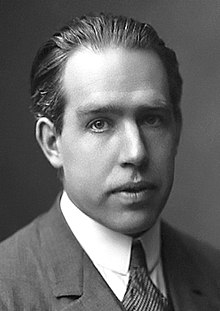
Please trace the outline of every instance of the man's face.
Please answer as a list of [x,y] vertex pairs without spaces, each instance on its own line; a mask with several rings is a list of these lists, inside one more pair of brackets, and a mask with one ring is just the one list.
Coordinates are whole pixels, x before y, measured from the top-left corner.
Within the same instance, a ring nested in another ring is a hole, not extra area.
[[64,187],[73,203],[86,214],[100,223],[116,231],[126,234],[135,234],[147,230],[154,224],[166,202],[173,182],[174,164],[178,138],[178,132],[169,95],[167,77],[162,62],[154,52],[139,51],[112,47],[100,52],[95,52],[85,48],[76,52],[68,59],[63,76],[63,84],[66,101],[62,134],[57,138],[64,172]]

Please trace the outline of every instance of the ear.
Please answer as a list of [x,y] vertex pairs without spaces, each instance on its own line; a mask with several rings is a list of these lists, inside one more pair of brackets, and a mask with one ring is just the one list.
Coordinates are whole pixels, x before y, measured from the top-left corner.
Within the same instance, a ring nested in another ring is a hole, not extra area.
[[176,122],[176,144],[175,151],[175,155],[177,155],[178,148],[181,134],[182,128],[182,117],[177,121]]
[[55,128],[53,123],[47,118],[46,117],[42,117],[37,121],[36,126],[36,138],[43,152],[53,167],[58,168],[62,167],[62,159],[59,148],[59,143],[60,135],[58,135]]

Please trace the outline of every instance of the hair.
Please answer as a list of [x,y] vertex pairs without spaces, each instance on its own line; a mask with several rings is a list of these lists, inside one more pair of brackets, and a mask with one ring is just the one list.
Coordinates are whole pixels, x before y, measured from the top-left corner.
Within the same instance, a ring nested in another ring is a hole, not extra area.
[[165,68],[168,79],[169,93],[175,117],[178,122],[181,122],[181,117],[180,102],[182,91],[182,79],[179,71],[179,67],[175,52],[172,49],[168,48],[151,25],[137,21],[133,19],[122,16],[107,15],[102,13],[96,16],[83,16],[80,18],[74,18],[65,26],[60,31],[55,33],[39,50],[33,62],[31,73],[31,94],[32,102],[31,109],[36,119],[42,117],[46,117],[53,123],[58,134],[61,134],[63,125],[63,118],[65,107],[65,99],[62,84],[63,70],[68,58],[74,51],[81,47],[91,48],[97,51],[102,51],[104,48],[112,46],[123,47],[128,49],[151,50],[155,52],[160,58]]

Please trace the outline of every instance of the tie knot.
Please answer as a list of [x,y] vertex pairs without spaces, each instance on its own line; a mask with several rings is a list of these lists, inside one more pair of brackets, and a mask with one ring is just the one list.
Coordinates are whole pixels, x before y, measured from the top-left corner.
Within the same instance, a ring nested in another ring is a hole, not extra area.
[[140,241],[138,240],[134,240],[132,244],[131,254],[130,265],[130,269],[143,267],[146,268],[147,268],[145,255],[144,250]]

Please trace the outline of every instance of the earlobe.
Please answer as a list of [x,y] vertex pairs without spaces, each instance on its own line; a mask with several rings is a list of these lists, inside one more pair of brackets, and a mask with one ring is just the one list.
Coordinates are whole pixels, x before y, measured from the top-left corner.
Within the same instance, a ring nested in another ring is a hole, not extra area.
[[62,167],[62,158],[60,153],[59,144],[58,142],[60,137],[57,133],[53,123],[47,118],[46,117],[42,117],[37,121],[36,126],[36,138],[43,152],[53,167],[58,168]]

